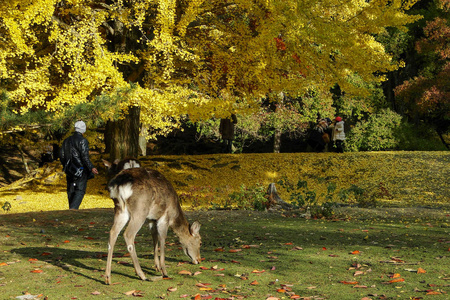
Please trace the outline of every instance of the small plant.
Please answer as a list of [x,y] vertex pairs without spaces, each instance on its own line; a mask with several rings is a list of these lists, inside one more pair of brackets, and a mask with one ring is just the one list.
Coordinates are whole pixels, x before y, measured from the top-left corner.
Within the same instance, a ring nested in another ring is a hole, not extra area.
[[326,202],[321,205],[314,205],[310,210],[311,218],[315,218],[319,219],[322,218],[329,219],[333,218],[335,214],[334,210],[335,206],[335,204],[331,202]]
[[231,203],[228,203],[228,206],[232,205],[239,209],[252,209],[261,211],[267,209],[268,201],[265,189],[261,184],[257,184],[256,186],[247,188],[245,185],[241,185],[240,191],[231,193],[228,198]]
[[12,206],[11,206],[10,202],[6,201],[5,201],[2,206],[2,209],[5,211],[10,211]]
[[[334,183],[330,182],[327,186],[327,191],[326,195],[321,194],[317,195],[315,191],[308,190],[307,182],[300,179],[296,185],[292,184],[288,179],[284,178],[278,181],[278,185],[279,184],[284,187],[289,192],[291,192],[290,199],[292,204],[298,208],[302,208],[310,212],[312,218],[332,218],[334,215],[334,209],[335,205],[332,201],[337,187]],[[324,201],[320,205],[318,200],[322,197],[324,197]]]
[[376,197],[374,193],[371,193],[360,187],[353,184],[350,188],[341,190],[339,193],[339,196],[342,202],[348,203],[355,202],[357,203],[358,207],[376,207],[377,205]]

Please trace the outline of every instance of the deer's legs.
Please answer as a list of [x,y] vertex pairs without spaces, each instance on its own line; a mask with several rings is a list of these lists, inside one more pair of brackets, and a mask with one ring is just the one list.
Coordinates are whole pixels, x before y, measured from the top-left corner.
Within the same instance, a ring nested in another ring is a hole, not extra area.
[[161,271],[161,268],[159,260],[159,245],[157,227],[156,222],[152,221],[153,222],[150,222],[149,226],[151,233],[153,241],[154,251],[154,260],[156,271]]
[[162,273],[163,277],[168,277],[165,264],[165,241],[167,236],[168,228],[168,223],[165,219],[165,217],[161,217],[157,222],[156,230],[157,232],[157,238],[160,248],[159,266],[160,270]]
[[135,245],[134,241],[137,233],[140,229],[146,220],[145,216],[141,217],[131,216],[130,221],[125,231],[124,236],[127,247],[133,262],[134,267],[137,274],[142,280],[146,280],[146,277],[141,268],[138,259],[136,252]]
[[108,251],[107,264],[105,274],[105,278],[106,284],[111,284],[111,269],[113,252],[116,241],[119,234],[128,221],[129,220],[129,216],[127,211],[120,211],[116,208],[113,225],[110,231],[108,246]]

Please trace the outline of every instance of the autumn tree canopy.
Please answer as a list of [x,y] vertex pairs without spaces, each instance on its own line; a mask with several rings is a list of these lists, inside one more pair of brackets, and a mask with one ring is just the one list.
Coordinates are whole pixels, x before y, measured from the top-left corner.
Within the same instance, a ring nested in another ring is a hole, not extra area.
[[405,81],[395,89],[395,93],[398,99],[403,103],[406,108],[406,113],[412,120],[423,120],[435,127],[443,143],[449,148],[449,144],[444,141],[443,134],[450,129],[450,22],[450,2],[443,0],[437,1],[436,15],[432,20],[428,21],[423,29],[424,37],[418,40],[415,45],[416,50],[421,56],[423,63],[419,71],[418,76]]
[[378,82],[384,80],[383,73],[398,68],[402,62],[394,61],[375,37],[389,27],[401,28],[419,18],[404,14],[416,0],[355,0],[349,1],[327,0],[236,0],[232,1],[214,0],[138,0],[134,1],[112,0],[9,0],[0,2],[0,86],[7,92],[13,111],[19,115],[34,111],[45,111],[55,122],[75,118],[74,107],[86,105],[92,120],[113,120],[133,105],[141,108],[141,122],[162,134],[177,125],[180,117],[187,115],[194,120],[225,116],[234,111],[243,113],[256,107],[260,98],[270,93],[284,92],[293,95],[300,95],[312,89],[325,92],[336,84],[348,95],[362,95],[365,87],[357,82]]

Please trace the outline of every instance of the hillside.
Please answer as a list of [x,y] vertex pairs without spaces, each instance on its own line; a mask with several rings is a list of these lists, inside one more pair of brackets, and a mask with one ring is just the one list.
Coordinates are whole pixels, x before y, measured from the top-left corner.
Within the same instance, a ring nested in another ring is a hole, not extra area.
[[[147,167],[159,170],[172,182],[187,209],[211,206],[212,202],[219,207],[231,206],[230,194],[243,195],[245,190],[264,191],[271,182],[275,182],[279,193],[284,200],[289,202],[291,193],[305,194],[313,191],[318,202],[330,201],[348,204],[354,204],[362,199],[370,198],[376,200],[379,206],[450,206],[449,196],[450,176],[450,152],[364,152],[338,154],[334,153],[224,154],[185,156],[149,156],[140,158],[141,162]],[[68,208],[65,190],[65,178],[58,161],[39,169],[32,175],[0,188],[0,207],[9,202],[11,213],[31,211],[60,210]],[[93,160],[100,170],[100,175],[88,182],[88,191],[80,209],[114,207],[106,189],[106,171],[102,164],[100,155],[94,155]],[[295,187],[299,179],[306,188],[300,189]],[[286,183],[293,184],[289,190]],[[8,213],[1,209],[0,213]]]

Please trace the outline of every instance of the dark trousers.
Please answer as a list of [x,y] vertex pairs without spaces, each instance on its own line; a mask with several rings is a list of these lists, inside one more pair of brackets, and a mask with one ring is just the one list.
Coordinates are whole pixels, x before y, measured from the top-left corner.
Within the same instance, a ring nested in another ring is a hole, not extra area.
[[337,153],[343,153],[344,151],[344,141],[340,140],[336,140],[335,142],[336,150]]
[[71,176],[66,176],[67,184],[67,190],[69,206],[69,209],[78,209],[81,204],[83,199],[86,192],[87,184],[87,176],[88,175],[84,174],[83,175],[80,179],[74,180],[76,179],[71,178]]
[[232,140],[228,139],[224,139],[223,142],[222,152],[225,153],[232,153]]

